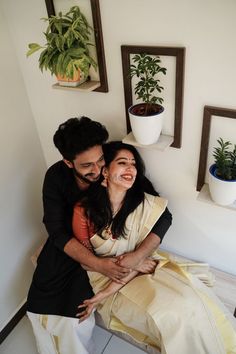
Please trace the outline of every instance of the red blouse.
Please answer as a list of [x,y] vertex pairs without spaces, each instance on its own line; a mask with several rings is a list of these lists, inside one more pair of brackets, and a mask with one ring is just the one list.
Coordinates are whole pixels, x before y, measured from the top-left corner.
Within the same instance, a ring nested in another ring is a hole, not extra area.
[[74,211],[72,221],[73,232],[75,237],[85,246],[90,249],[92,249],[92,246],[89,240],[95,233],[94,230],[94,226],[87,217],[86,217],[84,208],[79,204],[81,203],[77,203],[74,208]]

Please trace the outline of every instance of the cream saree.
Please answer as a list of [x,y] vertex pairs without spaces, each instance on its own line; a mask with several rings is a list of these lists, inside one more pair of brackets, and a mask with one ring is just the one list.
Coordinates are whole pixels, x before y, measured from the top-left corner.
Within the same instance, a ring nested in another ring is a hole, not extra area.
[[[181,268],[181,264],[172,261],[168,255],[155,252],[152,257],[160,260],[154,274],[137,276],[116,293],[108,298],[98,307],[98,311],[101,315],[107,328],[127,333],[139,342],[144,342],[158,348],[162,353],[169,354],[179,353],[184,354],[231,354],[236,353],[236,327],[234,318],[227,314],[223,306],[213,293],[195,276]],[[105,240],[96,234],[90,240],[97,255],[108,256],[115,256],[134,250],[137,246],[149,233],[155,223],[165,210],[167,203],[165,199],[146,194],[144,203],[137,208],[127,219],[126,226],[128,237],[115,240],[109,238]],[[96,272],[88,272],[91,284],[95,293],[104,288],[109,283],[109,279]]]

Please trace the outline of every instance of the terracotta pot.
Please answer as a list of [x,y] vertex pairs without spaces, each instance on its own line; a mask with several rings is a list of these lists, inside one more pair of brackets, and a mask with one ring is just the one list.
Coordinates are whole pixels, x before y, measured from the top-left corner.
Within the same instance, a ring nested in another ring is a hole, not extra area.
[[74,75],[73,79],[68,78],[64,76],[58,75],[57,74],[57,78],[59,85],[64,86],[69,86],[74,87],[80,85],[87,80],[87,77],[84,76],[84,73],[79,70],[78,71],[78,72],[74,74]]

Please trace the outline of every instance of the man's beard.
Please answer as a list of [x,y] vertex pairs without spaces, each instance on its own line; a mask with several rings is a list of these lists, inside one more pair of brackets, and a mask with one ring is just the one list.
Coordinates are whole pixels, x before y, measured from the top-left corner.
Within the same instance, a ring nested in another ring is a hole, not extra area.
[[73,172],[76,177],[82,182],[86,183],[87,184],[91,184],[97,181],[100,177],[100,175],[98,175],[96,179],[92,180],[91,180],[86,177],[90,176],[94,176],[94,173],[89,173],[85,175],[80,174],[75,168],[74,166],[73,168]]

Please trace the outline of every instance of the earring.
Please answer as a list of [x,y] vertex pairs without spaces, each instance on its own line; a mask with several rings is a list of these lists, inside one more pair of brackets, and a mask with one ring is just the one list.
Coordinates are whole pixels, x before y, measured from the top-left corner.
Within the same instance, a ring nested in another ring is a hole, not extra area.
[[104,176],[104,178],[102,182],[101,183],[102,186],[106,188],[107,186],[107,176]]

